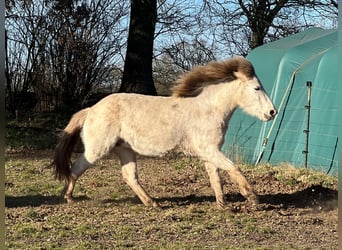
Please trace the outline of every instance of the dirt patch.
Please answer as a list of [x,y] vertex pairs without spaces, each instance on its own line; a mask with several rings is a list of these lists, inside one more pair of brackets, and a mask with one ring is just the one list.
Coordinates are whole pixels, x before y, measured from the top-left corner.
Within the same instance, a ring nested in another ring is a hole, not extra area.
[[337,178],[300,170],[290,169],[286,166],[273,167],[269,166],[253,167],[241,166],[243,172],[253,185],[261,203],[253,210],[248,203],[238,192],[237,186],[233,185],[225,172],[221,173],[224,184],[224,190],[228,204],[227,209],[221,210],[216,207],[215,199],[202,163],[196,159],[179,157],[153,158],[139,158],[139,173],[142,185],[156,200],[161,206],[160,210],[145,207],[123,181],[117,159],[110,158],[99,161],[94,168],[87,171],[77,183],[75,194],[77,202],[73,204],[66,204],[60,196],[62,184],[54,180],[51,170],[44,167],[50,162],[50,152],[36,153],[23,155],[7,154],[5,187],[6,203],[5,212],[6,234],[6,249],[112,249],[116,248],[155,249],[296,249],[338,249],[337,232]]

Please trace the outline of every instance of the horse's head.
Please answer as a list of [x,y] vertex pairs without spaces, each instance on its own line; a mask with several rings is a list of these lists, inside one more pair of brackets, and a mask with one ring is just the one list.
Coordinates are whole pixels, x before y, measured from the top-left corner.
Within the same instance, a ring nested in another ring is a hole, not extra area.
[[275,117],[277,111],[269,98],[265,92],[255,73],[253,66],[249,61],[242,57],[236,57],[225,61],[217,62],[211,62],[206,65],[196,67],[191,71],[184,74],[176,81],[176,84],[173,89],[173,96],[178,97],[194,97],[200,95],[205,88],[211,85],[216,85],[222,83],[230,84],[234,84],[235,90],[230,89],[236,100],[234,104],[245,110],[249,114],[257,117],[263,121],[267,121]]
[[262,121],[268,121],[272,119],[277,115],[277,111],[272,102],[268,96],[259,80],[256,75],[251,77],[247,77],[243,72],[233,72],[240,81],[240,95],[238,96],[239,100],[238,101],[239,107],[243,109],[247,113],[258,118]]

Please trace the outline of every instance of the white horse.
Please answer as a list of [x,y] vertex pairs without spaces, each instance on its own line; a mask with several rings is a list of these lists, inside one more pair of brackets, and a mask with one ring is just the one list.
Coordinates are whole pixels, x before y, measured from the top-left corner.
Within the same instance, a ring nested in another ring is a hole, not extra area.
[[[74,114],[64,131],[56,148],[53,164],[56,178],[66,180],[65,192],[64,197],[68,202],[72,201],[72,195],[76,180],[91,166],[99,159],[109,153],[114,152],[120,159],[123,177],[126,182],[146,206],[159,206],[156,202],[148,195],[139,182],[137,173],[136,154],[148,156],[160,156],[171,151],[181,152],[188,155],[197,156],[205,162],[205,167],[209,175],[211,185],[215,193],[217,204],[221,207],[225,206],[225,201],[218,169],[226,170],[233,181],[237,183],[242,195],[253,202],[258,202],[252,187],[234,164],[220,151],[228,125],[229,120],[236,109],[241,108],[247,113],[255,116],[264,121],[268,121],[275,117],[277,112],[258,79],[251,63],[242,57],[236,57],[229,60],[218,62],[211,62],[204,66],[199,66],[184,74],[177,80],[172,96],[167,97],[120,93],[107,96],[91,107],[82,110]],[[70,161],[71,155],[76,145],[80,144],[80,137],[84,147],[84,152],[70,168]]]

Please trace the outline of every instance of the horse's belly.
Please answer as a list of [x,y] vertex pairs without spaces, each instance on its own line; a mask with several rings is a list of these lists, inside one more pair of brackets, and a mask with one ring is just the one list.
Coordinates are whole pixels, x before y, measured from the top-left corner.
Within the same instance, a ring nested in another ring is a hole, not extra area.
[[142,140],[138,142],[140,143],[128,143],[131,148],[136,152],[141,155],[150,156],[161,156],[169,152],[174,150],[176,147],[177,146],[173,144],[161,143],[150,141],[146,141]]
[[139,154],[147,156],[160,156],[172,151],[179,146],[180,142],[180,136],[175,133],[167,133],[165,130],[164,133],[153,131],[145,131],[145,133],[133,133],[129,135],[127,133],[125,136],[121,137],[129,147]]

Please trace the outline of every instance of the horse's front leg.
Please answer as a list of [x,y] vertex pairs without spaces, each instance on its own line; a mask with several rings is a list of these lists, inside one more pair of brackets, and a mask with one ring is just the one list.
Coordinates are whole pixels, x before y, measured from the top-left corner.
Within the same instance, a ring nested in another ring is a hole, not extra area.
[[205,160],[209,162],[215,166],[219,168],[227,171],[230,176],[231,180],[237,184],[239,186],[240,192],[244,197],[254,205],[258,204],[258,200],[256,195],[254,192],[253,188],[248,182],[241,172],[234,164],[234,163],[224,156],[224,154],[218,150],[214,150],[210,153],[211,157],[205,157],[206,159]]
[[219,175],[219,169],[212,164],[208,162],[206,162],[205,165],[206,170],[209,176],[211,186],[215,193],[216,199],[217,204],[219,208],[224,208],[226,203],[224,197],[222,186],[221,179]]

